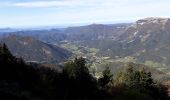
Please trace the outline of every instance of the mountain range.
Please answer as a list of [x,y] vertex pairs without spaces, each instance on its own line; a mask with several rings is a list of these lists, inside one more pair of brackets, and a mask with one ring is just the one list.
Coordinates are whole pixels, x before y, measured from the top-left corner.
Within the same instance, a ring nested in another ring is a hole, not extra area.
[[[40,50],[40,55],[41,61],[48,58],[49,59],[62,59],[62,58],[66,59],[70,56],[67,56],[68,52],[71,52],[81,54],[83,53],[83,56],[92,55],[88,58],[99,57],[97,58],[108,57],[114,60],[132,58],[136,63],[145,64],[156,68],[162,71],[167,71],[167,69],[170,69],[168,66],[170,65],[170,40],[169,42],[170,34],[170,18],[159,18],[152,17],[148,18],[141,19],[133,23],[112,24],[110,25],[97,24],[93,24],[85,26],[81,26],[64,28],[60,28],[44,30],[30,30],[10,32],[1,35],[1,40],[8,44],[10,48],[16,48],[10,50],[17,55],[22,54],[20,55],[25,55],[28,61],[29,55],[34,51],[35,55],[37,53],[33,50]],[[30,40],[27,36],[35,38],[34,42],[31,42],[31,47],[32,51],[26,48],[27,47],[27,42],[20,42],[19,40],[25,41]],[[20,35],[23,39],[19,38],[9,39],[12,37],[8,37],[9,34],[13,34]],[[58,45],[63,47],[66,49],[61,49]],[[31,59],[35,60],[36,57],[32,57]],[[51,56],[48,51],[52,52]],[[57,47],[57,51],[53,49]],[[55,54],[60,55],[55,57]],[[19,51],[21,53],[15,53]],[[38,43],[38,45],[35,44]]]

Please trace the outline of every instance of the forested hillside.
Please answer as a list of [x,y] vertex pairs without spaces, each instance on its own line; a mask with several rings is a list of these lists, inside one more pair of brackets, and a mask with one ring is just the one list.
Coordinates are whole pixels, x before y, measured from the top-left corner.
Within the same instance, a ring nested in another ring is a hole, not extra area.
[[0,100],[8,100],[12,99],[21,100],[168,100],[167,89],[162,85],[157,82],[152,78],[152,74],[143,68],[141,69],[133,69],[133,65],[129,65],[124,71],[122,71],[114,78],[109,68],[106,68],[103,72],[101,77],[96,78],[90,73],[88,68],[86,64],[86,60],[82,57],[78,58],[75,58],[75,60],[67,62],[64,66],[63,70],[59,73],[57,70],[41,66],[34,66],[26,65],[24,61],[20,58],[17,58],[12,55],[5,44],[0,45]]
[[22,57],[25,61],[29,62],[44,63],[60,63],[66,61],[72,54],[71,52],[59,46],[54,45],[46,43],[45,43],[34,38],[29,36],[22,36],[14,35],[10,35],[6,37],[1,37],[0,42],[1,43],[5,43],[9,48],[12,54],[18,57]]

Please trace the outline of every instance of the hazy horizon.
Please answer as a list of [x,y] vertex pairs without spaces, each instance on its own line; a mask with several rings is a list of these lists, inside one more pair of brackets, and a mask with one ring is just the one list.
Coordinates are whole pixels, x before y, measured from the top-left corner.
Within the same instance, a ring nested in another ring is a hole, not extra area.
[[103,22],[88,23],[74,23],[64,24],[56,25],[58,24],[54,25],[56,24],[52,25],[42,25],[28,26],[15,26],[9,27],[11,26],[4,27],[0,27],[0,29],[45,29],[60,28],[64,28],[73,27],[77,27],[91,25],[95,24],[100,25],[100,24],[105,25],[109,25],[120,24],[124,24],[128,23],[126,24],[132,23],[138,20],[130,20],[132,21],[123,20],[119,21],[121,20],[117,20],[117,21]]
[[6,0],[8,1],[3,0],[5,1],[0,1],[0,14],[1,12],[0,21],[0,28],[4,28],[8,27],[12,28],[35,27],[56,26],[60,26],[64,27],[71,26],[78,26],[91,24],[95,23],[98,24],[105,24],[126,23],[133,22],[139,19],[149,17],[170,17],[169,9],[170,7],[170,1],[168,0],[163,0],[159,1],[151,0],[150,1],[146,0],[105,0],[55,0]]

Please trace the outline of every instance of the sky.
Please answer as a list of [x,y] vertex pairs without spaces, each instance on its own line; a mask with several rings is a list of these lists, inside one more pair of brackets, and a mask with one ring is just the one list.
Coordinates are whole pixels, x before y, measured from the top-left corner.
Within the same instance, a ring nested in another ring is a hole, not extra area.
[[142,18],[151,17],[169,17],[170,19],[170,0],[0,0],[0,28],[9,27],[25,27],[46,26],[53,26],[51,25],[60,26],[78,25],[87,24],[91,24],[95,23],[99,24],[106,23],[121,23],[132,22]]

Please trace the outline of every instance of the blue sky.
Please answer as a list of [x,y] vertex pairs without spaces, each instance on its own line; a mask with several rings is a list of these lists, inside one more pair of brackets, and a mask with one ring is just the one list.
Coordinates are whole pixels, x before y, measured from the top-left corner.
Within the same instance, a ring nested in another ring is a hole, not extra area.
[[55,26],[74,25],[90,24],[95,23],[112,23],[131,22],[136,20],[139,19],[147,17],[170,17],[170,0],[0,0],[0,27],[25,27],[44,26],[57,25]]

